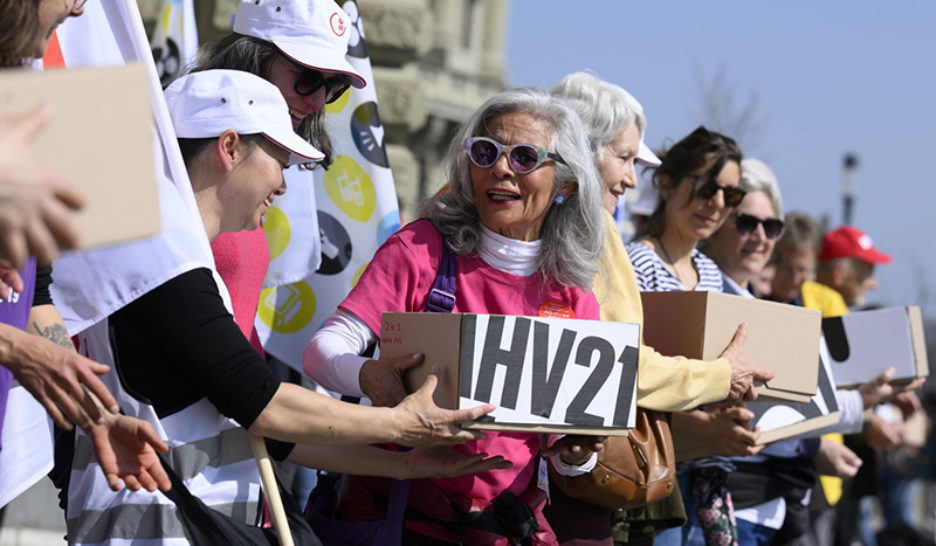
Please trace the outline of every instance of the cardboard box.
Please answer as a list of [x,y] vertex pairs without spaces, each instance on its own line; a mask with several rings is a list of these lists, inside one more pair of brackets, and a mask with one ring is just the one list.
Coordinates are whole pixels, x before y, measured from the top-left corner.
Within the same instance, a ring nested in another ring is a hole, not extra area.
[[640,326],[634,324],[585,320],[474,314],[420,313],[384,313],[382,319],[381,358],[420,352],[426,354],[425,363],[407,373],[405,382],[409,392],[416,391],[436,364],[441,368],[440,381],[434,397],[437,406],[453,409],[473,407],[487,403],[496,405],[497,409],[477,422],[466,424],[466,428],[531,432],[623,435],[634,424],[636,405],[636,380]]
[[[752,429],[760,427],[761,432],[756,445],[767,444],[797,436],[833,425],[839,421],[837,402],[835,396],[836,387],[829,364],[830,358],[824,340],[820,341],[820,361],[817,394],[807,403],[793,402],[763,397],[745,404],[754,414],[751,424]],[[710,446],[700,437],[685,433],[679,434],[674,431],[674,444],[677,462],[715,454]]]
[[70,179],[85,192],[86,206],[73,214],[84,247],[107,245],[158,234],[160,230],[159,203],[154,165],[152,112],[144,65],[133,63],[124,66],[43,71],[7,70],[0,72],[0,115],[19,115],[46,101],[54,104],[55,112],[50,121],[34,140],[36,158],[52,172]]
[[689,292],[645,292],[641,294],[644,314],[644,343],[665,355],[711,360],[717,358],[729,344],[740,323],[748,323],[748,336],[744,346],[744,356],[756,366],[774,372],[774,379],[757,387],[758,394],[788,401],[808,403],[817,390],[819,360],[820,312],[800,307],[720,293],[687,291]]
[[916,378],[928,376],[928,364],[923,324],[920,307],[912,306],[882,309],[870,311],[852,312],[844,316],[823,319],[822,328],[829,346],[832,371],[838,385],[845,387],[858,385],[872,379],[891,366],[895,367],[894,382],[909,382]]

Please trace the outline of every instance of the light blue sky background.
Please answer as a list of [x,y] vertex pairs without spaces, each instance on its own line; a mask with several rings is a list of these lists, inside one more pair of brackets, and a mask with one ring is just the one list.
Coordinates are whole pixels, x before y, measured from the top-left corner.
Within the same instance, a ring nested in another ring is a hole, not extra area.
[[740,143],[746,156],[766,161],[779,177],[786,210],[802,210],[817,217],[828,216],[833,227],[842,223],[841,187],[843,154],[850,151],[859,155],[853,223],[870,234],[878,248],[895,256],[893,264],[879,267],[880,286],[868,301],[887,305],[921,303],[928,318],[936,320],[936,166],[932,159],[936,154],[936,2],[804,1],[773,2],[613,1],[574,2],[514,0],[510,6],[507,60],[511,84],[548,87],[568,72],[587,68],[630,91],[642,102],[649,120],[646,142],[655,149],[667,139],[679,140],[704,120],[699,80],[715,81],[720,73],[739,110],[754,93],[761,128]]

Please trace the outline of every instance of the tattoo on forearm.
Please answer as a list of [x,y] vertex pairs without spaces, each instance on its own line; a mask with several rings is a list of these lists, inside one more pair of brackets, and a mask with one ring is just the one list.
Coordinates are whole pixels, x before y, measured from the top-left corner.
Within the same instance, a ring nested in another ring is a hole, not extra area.
[[38,335],[47,339],[63,347],[74,350],[75,348],[71,339],[63,325],[55,323],[45,328],[42,328],[33,320],[30,325],[32,330]]

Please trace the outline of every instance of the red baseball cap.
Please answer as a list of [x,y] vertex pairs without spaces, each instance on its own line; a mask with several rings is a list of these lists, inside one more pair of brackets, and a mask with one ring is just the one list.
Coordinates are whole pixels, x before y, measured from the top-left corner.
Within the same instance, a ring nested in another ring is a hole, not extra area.
[[842,258],[856,258],[871,264],[886,264],[892,261],[892,256],[881,252],[874,247],[871,238],[864,232],[852,226],[842,226],[825,234],[822,241],[821,250],[816,258],[820,261],[824,261]]

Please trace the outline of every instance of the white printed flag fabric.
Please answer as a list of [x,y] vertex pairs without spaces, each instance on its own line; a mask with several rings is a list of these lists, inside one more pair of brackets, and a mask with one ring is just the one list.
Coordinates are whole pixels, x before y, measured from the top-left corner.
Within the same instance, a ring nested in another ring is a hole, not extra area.
[[[154,107],[154,152],[156,160],[163,234],[155,238],[96,250],[66,253],[54,263],[53,297],[70,333],[96,333],[104,342],[97,351],[85,349],[84,354],[105,364],[113,365],[107,342],[106,317],[148,290],[185,271],[197,267],[213,267],[213,260],[175,140],[135,0],[101,0],[88,3],[83,16],[67,20],[56,32],[46,57],[48,66],[119,65],[133,60],[150,64],[151,96]],[[51,424],[43,408],[19,385],[11,389],[5,420],[2,456],[0,461],[0,502],[2,506],[43,476],[52,467],[52,443]],[[102,379],[107,383],[115,378],[112,372]]]
[[150,48],[136,2],[132,0],[101,0],[87,3],[83,16],[67,20],[57,31],[65,66],[71,68],[89,65],[113,65],[136,61],[148,64],[154,119],[154,150],[163,234],[153,238],[105,248],[66,254],[55,263],[52,295],[69,331],[73,335],[99,322],[134,299],[179,274],[198,267],[214,268],[213,258],[200,218],[158,79]]
[[182,74],[186,68],[196,59],[198,48],[198,37],[194,9],[194,0],[164,0],[158,15],[150,44],[158,75],[163,86],[167,85]]
[[[287,178],[287,194],[266,212],[264,227],[270,247],[271,263],[267,286],[261,295],[256,326],[265,349],[294,368],[301,371],[301,355],[306,342],[334,311],[358,279],[378,247],[399,228],[399,212],[394,182],[387,158],[383,130],[378,113],[376,94],[370,62],[367,56],[363,28],[355,1],[348,0],[342,6],[352,22],[348,54],[354,67],[368,81],[365,89],[352,89],[326,108],[327,127],[335,149],[334,162],[326,172],[314,169],[314,183],[303,186]],[[307,224],[313,214],[318,227],[314,233],[298,227],[304,220]],[[291,196],[293,208],[287,212],[278,206]],[[308,247],[317,243],[319,250],[310,256]]]

